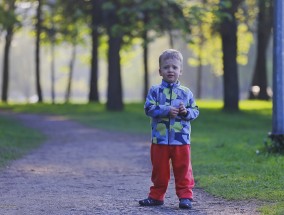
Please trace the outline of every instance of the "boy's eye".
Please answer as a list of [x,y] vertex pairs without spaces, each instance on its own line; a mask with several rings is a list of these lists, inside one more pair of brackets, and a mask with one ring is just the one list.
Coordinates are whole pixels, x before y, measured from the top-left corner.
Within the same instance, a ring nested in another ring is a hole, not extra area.
[[173,70],[177,70],[178,68],[178,66],[173,66],[167,65],[163,67],[163,69],[167,69],[172,68]]

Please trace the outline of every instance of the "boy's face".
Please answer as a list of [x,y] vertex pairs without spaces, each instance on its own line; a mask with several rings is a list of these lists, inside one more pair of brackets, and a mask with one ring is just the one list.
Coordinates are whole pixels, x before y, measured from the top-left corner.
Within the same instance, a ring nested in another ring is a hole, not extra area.
[[181,67],[181,62],[178,60],[174,58],[170,58],[162,61],[161,64],[159,71],[160,76],[162,76],[164,81],[165,81],[169,83],[175,83],[178,79],[181,74],[182,74]]

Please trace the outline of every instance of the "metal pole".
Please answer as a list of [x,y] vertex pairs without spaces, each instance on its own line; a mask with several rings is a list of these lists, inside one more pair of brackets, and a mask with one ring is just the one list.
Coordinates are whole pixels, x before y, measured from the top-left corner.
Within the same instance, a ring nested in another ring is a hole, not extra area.
[[273,37],[274,41],[273,48],[273,107],[272,128],[272,136],[284,135],[284,0],[274,0],[274,32]]

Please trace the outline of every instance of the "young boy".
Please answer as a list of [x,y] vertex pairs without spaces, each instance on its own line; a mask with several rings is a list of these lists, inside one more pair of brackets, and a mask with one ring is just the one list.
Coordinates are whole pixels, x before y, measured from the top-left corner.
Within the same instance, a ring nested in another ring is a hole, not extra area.
[[146,115],[151,117],[152,135],[151,155],[152,169],[152,174],[151,179],[154,185],[150,187],[150,192],[147,198],[138,202],[142,206],[155,206],[164,204],[164,199],[170,178],[170,160],[171,160],[175,181],[176,194],[179,199],[179,208],[186,209],[191,209],[192,205],[194,180],[192,172],[190,153],[190,131],[191,133],[190,121],[198,117],[199,111],[195,103],[192,92],[188,88],[181,85],[178,79],[182,73],[183,59],[181,53],[176,50],[168,49],[161,54],[159,58],[159,73],[162,78],[162,83],[156,86],[152,86],[148,93],[144,107]]

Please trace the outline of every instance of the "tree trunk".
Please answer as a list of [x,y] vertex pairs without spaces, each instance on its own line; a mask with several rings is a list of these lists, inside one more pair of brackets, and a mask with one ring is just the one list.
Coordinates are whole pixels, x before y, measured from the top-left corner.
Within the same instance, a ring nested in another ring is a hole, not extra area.
[[202,72],[203,74],[202,67],[202,59],[201,54],[203,49],[204,39],[203,35],[201,35],[201,41],[199,45],[198,63],[197,74],[197,86],[196,97],[197,99],[201,99],[202,93]]
[[196,95],[196,99],[201,99],[202,87],[202,82],[201,84],[202,80],[202,65],[200,61],[200,56],[199,58],[199,64],[197,68],[197,88]]
[[70,101],[71,89],[73,75],[74,67],[76,56],[76,42],[74,43],[73,44],[72,50],[71,57],[69,65],[69,74],[67,84],[67,88],[65,98],[65,102],[68,103]]
[[122,42],[122,38],[117,36],[112,36],[112,35],[109,31],[109,40],[108,61],[108,82],[107,103],[107,109],[110,110],[119,111],[123,110],[122,91],[121,75],[120,60],[120,51]]
[[42,92],[41,88],[40,79],[40,37],[42,26],[41,14],[42,14],[41,10],[42,4],[42,0],[38,0],[38,5],[36,19],[37,19],[36,28],[36,43],[35,58],[35,62],[36,72],[35,76],[36,80],[36,90],[38,98],[38,102],[40,103],[43,102]]
[[224,73],[223,77],[224,91],[224,105],[223,109],[226,111],[239,111],[238,101],[239,103],[239,86],[238,77],[237,54],[237,24],[236,19],[234,14],[238,7],[241,1],[231,0],[231,8],[223,8],[223,12],[226,12],[230,14],[230,18],[226,17],[223,19],[220,30],[221,34],[222,45],[223,57],[223,67]]
[[[202,60],[203,46],[205,41],[204,34],[203,30],[201,26],[202,26],[202,22],[200,21],[199,23],[200,39],[198,55],[198,60],[197,77],[197,86],[196,97],[197,99],[201,99],[202,93],[202,72],[203,74],[202,65]],[[202,0],[202,5],[205,6],[206,2],[206,0]]]
[[51,47],[51,96],[52,104],[55,104],[55,43],[54,38],[52,38]]
[[[4,54],[3,61],[3,67],[2,86],[2,93],[1,97],[2,101],[6,103],[8,100],[9,79],[9,56],[12,39],[13,39],[14,23],[8,23],[7,21],[6,33],[5,40],[4,51],[3,56]],[[8,7],[4,9],[7,10],[12,13],[14,12],[15,8],[15,0],[13,0],[8,2],[7,1]]]
[[98,48],[99,44],[98,40],[99,40],[98,26],[98,22],[99,4],[98,0],[92,0],[92,55],[91,66],[90,83],[89,98],[89,102],[99,102],[98,83]]
[[174,39],[173,34],[171,29],[168,29],[169,38],[169,42],[170,48],[172,48],[173,50],[174,46]]
[[3,66],[3,70],[2,87],[2,101],[6,103],[8,100],[8,96],[9,78],[9,56],[11,43],[13,35],[13,27],[8,27],[7,31],[6,32],[5,40],[4,53]]
[[232,26],[233,23],[229,24],[227,24],[227,28],[231,30],[232,31],[226,34],[222,34],[222,42],[223,58],[224,76],[223,74],[224,90],[224,110],[235,111],[239,109],[238,105],[239,97],[239,87],[237,69],[237,64],[236,59],[237,55],[236,53],[237,49],[237,45],[236,26]]
[[[267,92],[267,67],[266,54],[270,36],[272,27],[272,4],[270,1],[264,0],[259,0],[259,7],[257,37],[257,54],[254,72],[250,90],[249,93],[249,99],[254,99],[267,100],[270,98]],[[254,92],[253,87],[254,86],[258,86],[259,88],[259,92]]]
[[144,72],[144,86],[143,99],[145,100],[147,96],[149,88],[149,84],[148,67],[148,37],[147,32],[148,34],[147,30],[145,30],[143,36],[143,56]]

